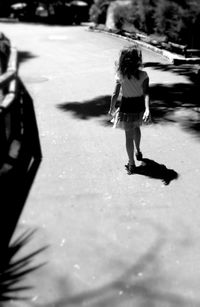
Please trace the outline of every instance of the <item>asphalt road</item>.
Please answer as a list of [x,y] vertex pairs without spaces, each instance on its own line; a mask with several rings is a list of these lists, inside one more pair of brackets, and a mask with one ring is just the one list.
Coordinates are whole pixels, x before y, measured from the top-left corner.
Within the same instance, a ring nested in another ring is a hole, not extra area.
[[[100,33],[89,32],[86,27],[67,27],[0,23],[0,30],[10,38],[12,42],[19,50],[20,62],[19,74],[34,101],[43,155],[43,159],[19,222],[16,234],[27,229],[37,228],[37,232],[24,253],[46,244],[50,246],[36,261],[47,261],[46,266],[28,276],[25,284],[31,284],[35,287],[29,293],[31,297],[30,301],[25,303],[10,302],[4,306],[18,306],[59,307],[64,306],[121,307],[177,307],[200,306],[200,297],[199,293],[200,279],[199,201],[200,197],[200,151],[199,134],[190,123],[197,123],[197,113],[182,107],[181,102],[191,104],[190,97],[185,94],[190,82],[181,69],[172,68],[166,60],[149,50],[143,50],[143,59],[149,75],[153,95],[152,101],[156,106],[154,123],[142,128],[142,150],[150,168],[143,174],[127,175],[124,168],[127,159],[124,144],[124,135],[122,131],[110,128],[106,114],[113,88],[114,73],[114,63],[122,46],[130,44],[123,40]],[[172,96],[165,90],[172,87],[174,95],[179,92],[175,104],[171,104]],[[163,179],[167,180],[168,185],[164,184]],[[174,179],[177,172],[178,178]]]

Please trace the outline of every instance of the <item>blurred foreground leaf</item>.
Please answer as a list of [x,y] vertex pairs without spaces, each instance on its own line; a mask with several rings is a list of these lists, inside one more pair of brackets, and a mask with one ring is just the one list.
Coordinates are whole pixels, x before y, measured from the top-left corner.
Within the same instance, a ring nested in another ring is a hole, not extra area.
[[19,283],[30,273],[38,269],[47,263],[34,264],[32,263],[36,256],[45,250],[48,246],[41,247],[34,251],[27,254],[27,255],[19,257],[18,255],[21,251],[28,243],[32,238],[35,233],[35,229],[31,231],[25,231],[8,246],[8,247],[1,250],[0,261],[0,301],[6,301],[12,299],[18,300],[29,299],[29,297],[19,296],[15,294],[23,292],[21,291],[30,290],[33,286],[20,286]]

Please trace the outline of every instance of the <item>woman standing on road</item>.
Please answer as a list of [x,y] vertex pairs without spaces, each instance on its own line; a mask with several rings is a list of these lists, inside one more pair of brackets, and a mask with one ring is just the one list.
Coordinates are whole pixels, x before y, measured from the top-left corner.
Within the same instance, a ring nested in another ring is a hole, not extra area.
[[[128,157],[128,163],[126,167],[128,174],[133,174],[136,167],[134,157],[134,144],[136,150],[135,155],[137,160],[141,161],[143,157],[140,150],[141,132],[140,128],[142,121],[147,122],[150,117],[148,88],[149,90],[149,78],[146,72],[141,69],[142,63],[142,54],[140,49],[135,45],[131,45],[133,46],[122,48],[117,65],[117,69],[115,89],[111,98],[111,101],[109,113],[113,117],[114,127],[120,127],[125,130],[126,144],[126,149]],[[118,97],[121,89],[122,97],[119,107],[116,109]]]

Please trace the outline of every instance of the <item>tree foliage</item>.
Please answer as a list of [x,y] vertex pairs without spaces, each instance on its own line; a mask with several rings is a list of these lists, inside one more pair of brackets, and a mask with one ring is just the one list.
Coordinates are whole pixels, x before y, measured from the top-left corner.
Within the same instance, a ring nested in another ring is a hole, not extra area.
[[94,2],[90,9],[89,13],[90,17],[90,21],[91,21],[97,24],[102,23],[103,25],[106,21],[107,14],[107,10],[111,2],[115,1],[113,0],[94,0]]
[[[147,34],[160,34],[165,36],[170,40],[176,43],[186,44],[190,47],[195,48],[200,48],[200,37],[199,33],[200,25],[200,0],[130,0],[130,5],[126,8],[122,5],[123,1],[119,3],[118,0],[84,0],[90,6],[89,15],[90,21],[91,21],[97,24],[106,22],[107,14],[107,10],[112,1],[119,5],[114,10],[114,21],[116,25],[116,28],[123,29],[123,25],[129,24],[134,28]],[[30,13],[34,11],[34,7],[40,4],[45,4],[47,11],[53,5],[56,9],[68,3],[72,2],[72,0],[22,0],[28,5]],[[13,4],[22,1],[16,0],[0,0],[0,16],[5,16],[9,15],[10,6]]]
[[184,26],[183,19],[181,16],[183,16],[184,10],[178,3],[171,1],[160,0],[156,8],[154,16],[155,24],[155,31],[160,34],[164,34],[170,39],[174,41],[178,41],[180,36],[181,31]]
[[[192,48],[200,48],[200,37],[199,33],[200,25],[200,0],[131,0],[128,9],[122,7],[122,2],[119,3],[119,7],[114,9],[114,20],[117,28],[123,28],[123,25],[128,23],[134,26],[138,30],[147,34],[160,34],[165,36],[170,40],[176,43],[185,44]],[[106,13],[108,6],[113,0],[94,0],[94,3],[91,8],[90,13],[91,21],[95,21],[97,23],[105,23],[106,17]]]
[[159,0],[155,10],[154,16],[155,24],[155,32],[158,33],[164,34],[171,40],[179,43],[186,44],[193,48],[194,47],[200,47],[199,37],[200,21],[200,0],[173,0],[169,1],[163,0]]

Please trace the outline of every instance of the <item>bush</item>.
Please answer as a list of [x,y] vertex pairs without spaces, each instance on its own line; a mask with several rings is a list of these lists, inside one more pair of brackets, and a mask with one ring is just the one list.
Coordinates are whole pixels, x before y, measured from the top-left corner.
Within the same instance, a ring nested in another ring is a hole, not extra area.
[[105,24],[107,16],[107,11],[109,4],[114,0],[96,0],[94,4],[90,7],[89,14],[90,21],[95,23],[98,24]]
[[130,22],[131,17],[130,12],[130,6],[126,5],[116,5],[114,8],[113,13],[114,23],[116,28],[120,30],[122,30],[125,24]]
[[179,17],[183,15],[183,10],[182,8],[179,4],[172,2],[165,1],[167,2],[160,1],[157,7],[155,15],[156,32],[160,34],[166,33],[167,37],[171,40],[175,42],[178,42],[179,36],[180,31],[183,26],[183,23],[181,17]]
[[132,32],[138,31],[148,34],[146,35],[156,34],[167,37],[167,40],[177,44],[187,45],[191,48],[200,48],[200,38],[199,34],[200,20],[200,0],[130,0],[129,4],[125,1],[107,0],[94,0],[94,4],[90,7],[90,20],[96,24],[105,24],[107,16],[107,10],[109,5],[113,2],[113,21],[116,29]]

